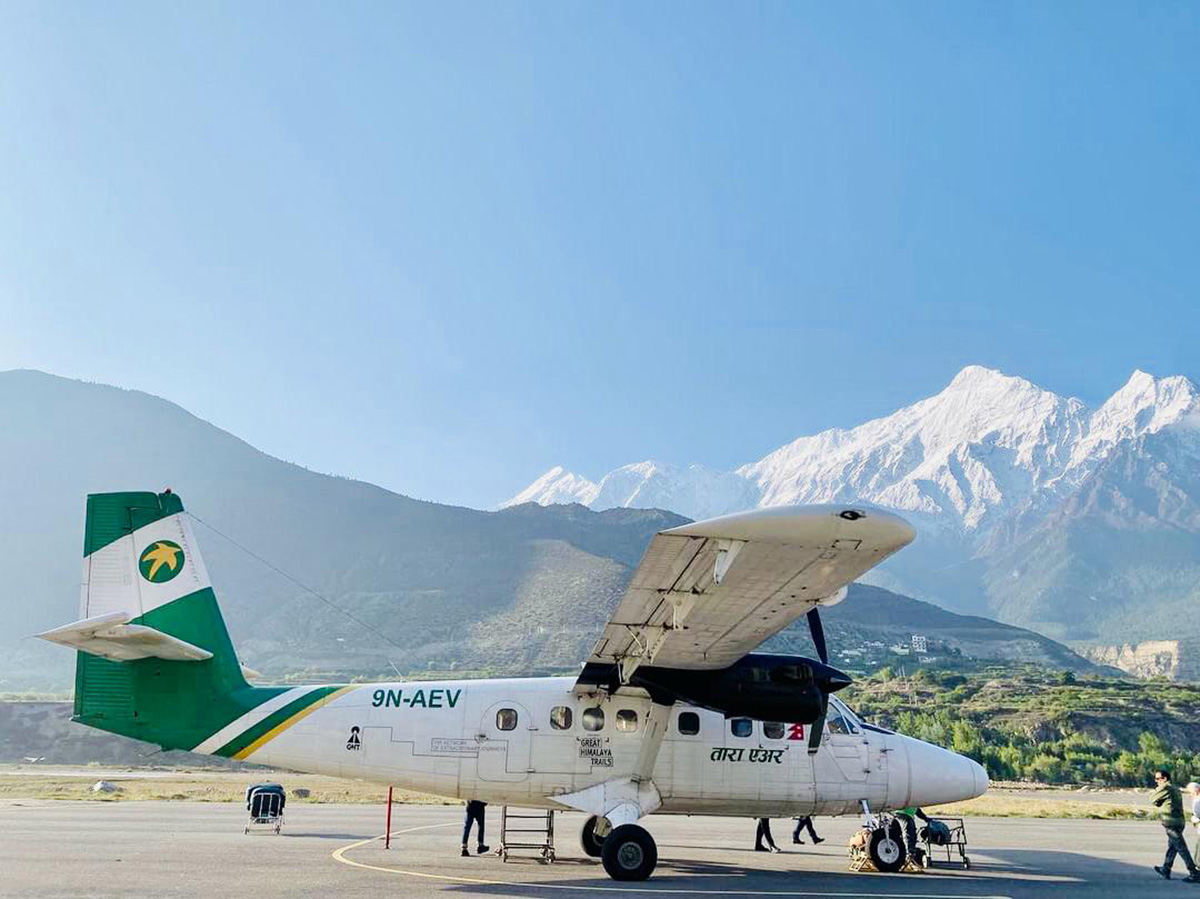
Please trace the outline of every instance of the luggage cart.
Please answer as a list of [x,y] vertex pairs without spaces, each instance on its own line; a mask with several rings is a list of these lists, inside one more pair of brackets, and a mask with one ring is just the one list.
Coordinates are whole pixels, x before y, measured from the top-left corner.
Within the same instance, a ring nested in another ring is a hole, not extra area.
[[[554,811],[512,811],[505,805],[502,809],[500,843],[496,852],[506,863],[512,850],[532,851],[538,854],[538,861],[543,864],[555,862],[554,833]],[[517,826],[510,826],[510,821],[515,822]],[[510,837],[514,834],[518,835],[515,840]],[[541,837],[535,841],[535,836]]]
[[946,856],[945,864],[955,864],[953,854],[956,850],[963,869],[970,869],[970,859],[966,852],[967,842],[964,819],[960,817],[931,817],[929,821],[941,823],[948,831],[948,835],[943,839],[937,839],[928,824],[921,829],[919,836],[925,847],[926,863],[931,866],[934,864],[934,848],[944,848]]
[[279,783],[263,783],[250,786],[246,792],[246,803],[249,819],[244,828],[244,834],[248,834],[252,828],[273,830],[274,834],[279,834],[283,823],[283,812],[286,801],[285,789]]

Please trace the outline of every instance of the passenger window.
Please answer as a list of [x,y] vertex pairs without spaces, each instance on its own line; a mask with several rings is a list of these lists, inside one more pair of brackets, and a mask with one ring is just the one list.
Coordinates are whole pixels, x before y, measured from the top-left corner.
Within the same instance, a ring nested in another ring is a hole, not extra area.
[[572,711],[569,707],[563,706],[553,707],[550,718],[552,728],[558,730],[566,730],[571,728],[573,718]]
[[627,732],[636,732],[638,725],[638,716],[635,710],[622,709],[617,712],[616,719],[616,726],[618,731]]
[[496,724],[498,729],[504,731],[510,731],[516,729],[518,718],[517,712],[512,709],[499,709],[496,715]]
[[763,727],[764,738],[773,739],[782,739],[785,732],[785,724],[778,722],[764,722]]
[[582,716],[582,722],[584,730],[593,732],[602,730],[604,726],[605,715],[603,709],[596,707],[584,709]]
[[677,722],[678,731],[682,735],[694,735],[699,733],[700,723],[698,714],[694,712],[681,712],[678,717]]
[[848,734],[850,731],[844,719],[838,710],[831,708],[827,720],[829,732],[832,734]]
[[753,729],[753,723],[751,719],[747,718],[735,718],[730,720],[731,731],[734,737],[745,738],[751,736]]

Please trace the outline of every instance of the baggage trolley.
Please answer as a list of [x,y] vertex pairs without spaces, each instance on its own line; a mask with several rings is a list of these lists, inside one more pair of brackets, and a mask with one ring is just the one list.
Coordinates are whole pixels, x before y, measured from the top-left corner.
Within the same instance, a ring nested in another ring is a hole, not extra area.
[[283,812],[286,801],[286,795],[283,787],[276,783],[264,783],[250,786],[246,792],[246,803],[249,819],[244,828],[244,834],[248,834],[252,828],[273,830],[274,834],[279,834],[283,823]]
[[970,859],[966,852],[967,842],[964,821],[962,817],[931,817],[929,821],[941,823],[948,830],[948,835],[944,832],[939,836],[927,825],[921,829],[919,836],[925,846],[926,858],[929,865],[934,863],[933,851],[935,847],[944,848],[946,856],[945,864],[954,864],[953,853],[957,851],[959,862],[965,870],[970,868]]

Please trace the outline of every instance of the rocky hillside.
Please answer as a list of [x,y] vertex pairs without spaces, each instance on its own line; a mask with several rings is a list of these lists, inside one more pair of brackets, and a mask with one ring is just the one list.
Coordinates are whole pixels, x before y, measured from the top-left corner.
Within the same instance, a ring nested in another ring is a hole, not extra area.
[[[1098,674],[1102,669],[1059,643],[1034,632],[982,617],[956,614],[929,603],[903,596],[878,587],[854,584],[844,602],[821,612],[832,657],[849,671],[871,672],[886,664],[906,665],[910,670],[925,664],[954,669],[957,660],[998,660],[1015,663],[1030,663],[1051,669]],[[790,647],[806,652],[807,630],[792,627],[766,646]],[[920,653],[913,649],[913,636],[924,639],[926,650]]]
[[1088,659],[1099,665],[1115,668],[1141,678],[1165,678],[1169,680],[1200,682],[1200,657],[1189,651],[1180,640],[1148,641],[1140,643],[1089,647],[1085,654]]
[[[273,458],[164,400],[141,393],[24,371],[0,373],[0,569],[5,574],[0,600],[0,691],[68,689],[74,664],[72,653],[26,636],[76,619],[78,610],[84,502],[87,492],[172,487],[199,521],[196,533],[243,661],[270,677],[341,675],[452,668],[526,670],[567,664],[561,630],[594,626],[615,602],[653,533],[684,521],[672,513],[626,509],[599,513],[577,506],[545,509],[534,506],[492,513],[417,501],[366,483],[319,474]],[[532,605],[586,610],[574,622],[551,614],[517,644],[504,643],[513,617]],[[367,623],[367,630],[246,553],[240,544]]]

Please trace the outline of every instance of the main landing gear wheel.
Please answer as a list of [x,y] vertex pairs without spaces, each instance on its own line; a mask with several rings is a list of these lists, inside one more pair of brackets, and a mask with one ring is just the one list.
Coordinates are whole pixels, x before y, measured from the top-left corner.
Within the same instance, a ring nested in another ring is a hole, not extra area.
[[879,871],[887,873],[895,873],[901,870],[905,861],[905,849],[884,827],[872,831],[868,845],[868,851],[872,863]]
[[616,881],[638,881],[647,879],[657,865],[657,847],[651,835],[643,828],[634,824],[626,824],[615,828],[603,841],[602,859],[605,870]]
[[591,816],[585,822],[582,829],[580,839],[582,848],[586,855],[593,858],[601,858],[604,839],[596,834],[598,816]]

